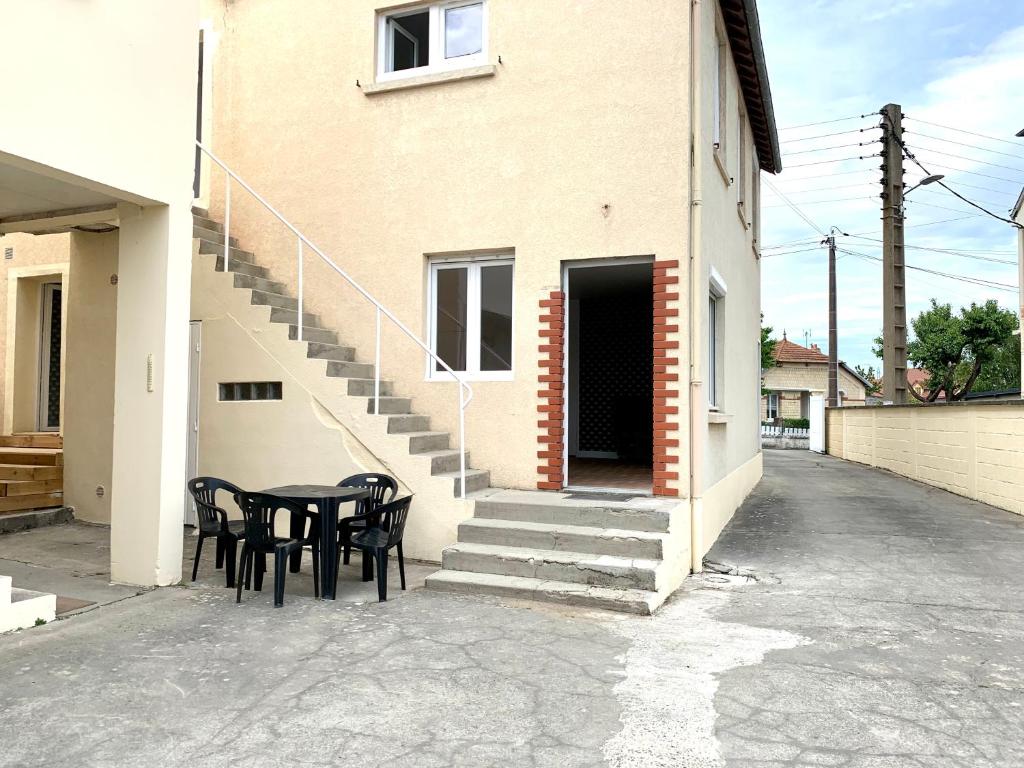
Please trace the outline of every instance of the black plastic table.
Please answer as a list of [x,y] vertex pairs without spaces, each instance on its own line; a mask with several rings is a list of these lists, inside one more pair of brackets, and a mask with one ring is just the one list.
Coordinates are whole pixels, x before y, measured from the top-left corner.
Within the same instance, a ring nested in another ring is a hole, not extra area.
[[[264,490],[263,492],[288,499],[306,507],[312,504],[316,505],[319,515],[321,540],[320,545],[321,561],[320,565],[321,595],[323,599],[335,599],[337,556],[338,548],[337,544],[338,512],[342,503],[350,501],[356,502],[370,497],[369,489],[316,485],[289,485]],[[291,537],[302,537],[305,520],[298,518],[291,521],[292,529],[290,533]],[[292,573],[298,572],[301,561],[301,551],[291,556],[290,569]]]

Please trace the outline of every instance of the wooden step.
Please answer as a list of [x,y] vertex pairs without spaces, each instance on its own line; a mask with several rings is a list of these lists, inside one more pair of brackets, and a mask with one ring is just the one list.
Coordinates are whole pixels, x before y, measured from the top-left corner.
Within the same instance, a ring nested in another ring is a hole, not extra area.
[[0,435],[0,448],[30,448],[63,449],[63,437],[57,433],[17,433],[10,435]]
[[62,466],[44,466],[6,463],[8,464],[0,464],[0,482],[16,481],[62,480]]
[[62,492],[62,479],[51,479],[49,480],[9,481],[0,482],[0,497],[10,497],[52,493],[55,492]]
[[0,464],[14,464],[44,466],[63,466],[63,454],[61,449],[28,448],[0,448]]
[[14,496],[0,497],[0,514],[35,509],[63,506],[63,493],[55,490],[55,492]]

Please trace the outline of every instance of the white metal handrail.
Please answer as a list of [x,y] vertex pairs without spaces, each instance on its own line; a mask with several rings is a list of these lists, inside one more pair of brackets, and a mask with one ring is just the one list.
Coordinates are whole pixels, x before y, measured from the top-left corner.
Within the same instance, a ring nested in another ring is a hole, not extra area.
[[231,183],[235,181],[297,237],[298,245],[297,262],[298,294],[297,339],[303,341],[303,255],[305,246],[319,256],[321,260],[335,271],[359,293],[376,308],[376,325],[374,379],[374,413],[380,415],[381,338],[382,317],[386,317],[408,337],[448,372],[459,385],[459,439],[460,461],[460,489],[462,499],[466,497],[465,411],[474,396],[471,386],[398,318],[324,253],[310,240],[201,142],[197,140],[196,145],[214,163],[225,172],[224,258],[224,271],[229,271],[230,253]]

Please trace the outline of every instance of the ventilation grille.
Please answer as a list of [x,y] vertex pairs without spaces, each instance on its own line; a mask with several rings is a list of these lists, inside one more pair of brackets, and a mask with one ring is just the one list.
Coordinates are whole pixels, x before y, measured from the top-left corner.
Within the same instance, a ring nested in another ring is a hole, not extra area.
[[245,401],[253,401],[282,400],[282,382],[251,382],[219,383],[219,400],[228,402]]

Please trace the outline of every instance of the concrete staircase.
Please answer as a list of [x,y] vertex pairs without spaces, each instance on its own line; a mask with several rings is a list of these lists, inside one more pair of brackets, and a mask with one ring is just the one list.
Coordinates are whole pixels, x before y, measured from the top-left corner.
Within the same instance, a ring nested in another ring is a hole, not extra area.
[[34,626],[38,621],[49,622],[54,620],[56,613],[56,595],[14,588],[11,577],[0,575],[0,633]]
[[675,502],[643,497],[626,500],[601,499],[598,494],[579,495],[552,492],[503,490],[477,495],[474,517],[459,526],[458,543],[444,550],[442,569],[427,578],[427,587],[456,592],[473,592],[641,614],[651,614],[675,587],[673,565],[667,560],[675,543],[669,532]]
[[[239,249],[237,238],[230,237],[229,267],[235,289],[249,292],[252,304],[270,307],[269,319],[271,323],[288,325],[289,339],[305,345],[307,358],[326,362],[325,376],[337,380],[343,392],[352,397],[365,400],[366,414],[374,414],[374,368],[372,363],[358,362],[356,349],[341,342],[336,330],[324,328],[317,314],[303,312],[303,342],[298,342],[298,302],[284,284],[270,280],[267,269],[257,264],[254,253]],[[380,412],[375,418],[386,421],[387,434],[399,436],[407,453],[416,457],[428,475],[450,482],[453,496],[461,496],[460,455],[449,433],[430,430],[430,417],[413,412],[411,399],[395,395],[393,382],[381,380]],[[193,237],[199,241],[199,253],[216,255],[216,269],[223,270],[224,238],[222,225],[208,217],[205,211],[194,209]],[[489,488],[489,471],[470,468],[467,452],[466,490],[468,494]]]
[[[617,501],[606,498],[586,499],[567,493],[490,489],[488,471],[468,468],[466,476],[468,503],[459,519],[475,515],[458,526],[457,543],[444,549],[441,570],[426,579],[429,588],[466,593],[481,593],[643,614],[651,614],[680,582],[688,561],[687,544],[672,534],[672,510],[678,506],[676,501],[643,497]],[[298,303],[284,284],[271,280],[266,269],[232,237],[229,244],[231,282],[218,275],[219,284],[249,293],[246,303],[231,297],[230,308],[257,332],[268,323],[287,325],[289,341],[280,341],[282,360],[296,376],[314,360],[325,365],[310,372],[306,387],[334,404],[360,432],[360,439],[410,487],[424,503],[457,504],[460,493],[459,455],[448,432],[431,431],[429,416],[413,412],[411,399],[396,395],[392,381],[382,381],[381,414],[373,414],[373,365],[358,360],[357,350],[346,344],[314,314],[303,312],[303,355],[297,356],[292,345],[298,343]],[[211,267],[223,272],[224,237],[222,225],[195,210],[193,235]],[[350,402],[343,402],[322,385],[333,379]],[[437,481],[448,483],[441,496],[431,491]],[[263,308],[268,315],[254,316],[253,307]],[[442,542],[442,547],[456,537],[454,529]]]
[[63,503],[63,443],[60,435],[53,433],[23,433],[25,434],[0,435],[0,515],[15,513],[27,510],[61,507]]

